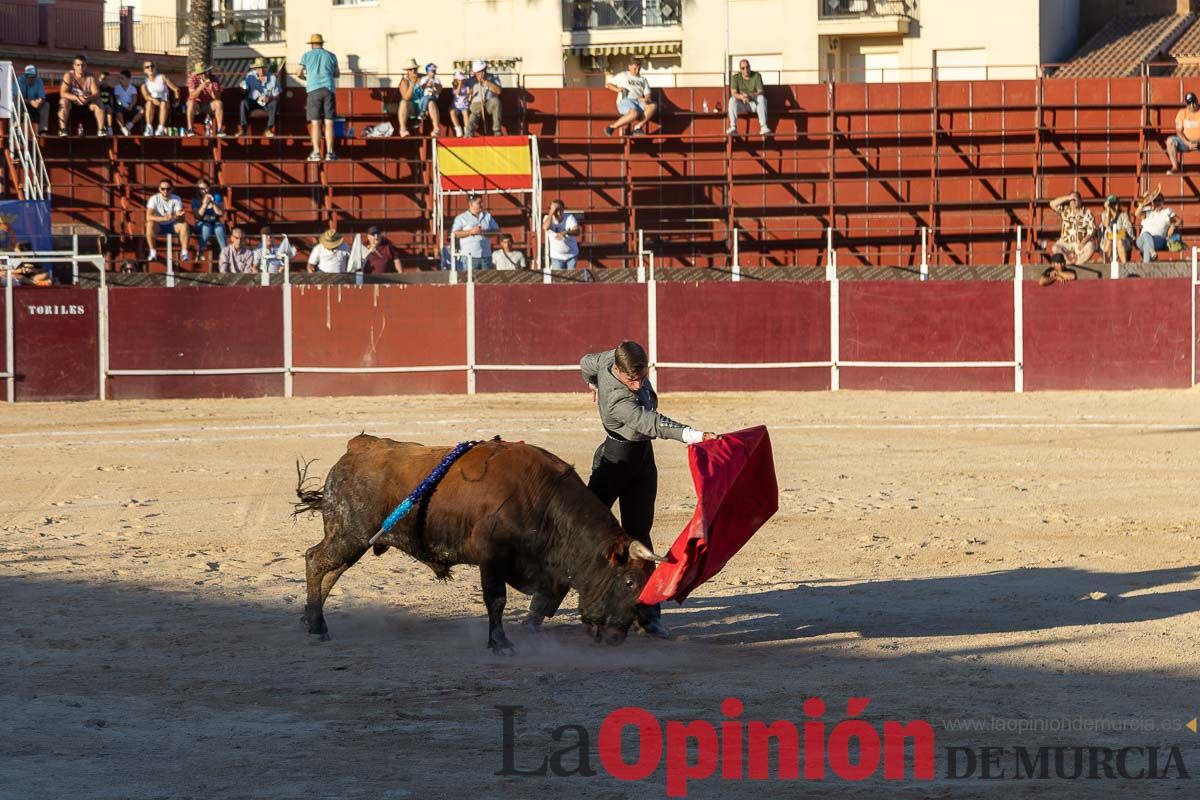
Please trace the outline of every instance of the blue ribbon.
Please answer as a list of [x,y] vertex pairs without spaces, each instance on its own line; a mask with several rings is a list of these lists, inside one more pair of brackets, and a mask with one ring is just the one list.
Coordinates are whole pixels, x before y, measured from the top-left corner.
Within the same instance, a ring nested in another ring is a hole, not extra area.
[[431,493],[453,464],[463,455],[479,443],[478,439],[459,443],[453,448],[434,469],[384,520],[380,528],[369,541],[372,546],[382,536],[387,533],[409,513],[412,509]]

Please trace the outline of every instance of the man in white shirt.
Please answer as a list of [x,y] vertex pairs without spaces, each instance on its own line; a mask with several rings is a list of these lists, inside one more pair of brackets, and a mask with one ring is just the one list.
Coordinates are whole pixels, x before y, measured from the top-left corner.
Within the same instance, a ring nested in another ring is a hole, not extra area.
[[307,270],[311,272],[319,271],[325,273],[344,273],[349,271],[350,249],[344,242],[343,236],[334,229],[329,229],[319,237],[318,243],[310,253]]
[[1137,246],[1141,252],[1143,264],[1157,260],[1157,251],[1167,249],[1167,240],[1178,231],[1179,220],[1173,211],[1164,205],[1160,186],[1150,197],[1142,201],[1138,208],[1138,215],[1142,217],[1141,231],[1136,241]]
[[577,265],[579,248],[576,238],[580,231],[576,218],[565,211],[565,205],[562,200],[555,200],[551,202],[550,211],[543,219],[542,228],[547,238],[551,269],[574,269]]
[[605,128],[606,135],[612,136],[616,131],[632,124],[629,135],[642,135],[644,126],[654,115],[658,105],[651,101],[651,92],[648,80],[641,75],[641,59],[631,58],[625,72],[619,74],[607,83],[606,87],[618,95],[617,106],[619,117],[613,124]]
[[148,247],[147,261],[157,260],[156,236],[173,234],[176,238],[176,242],[181,249],[180,262],[188,260],[188,244],[189,228],[184,218],[183,204],[179,196],[173,193],[172,183],[166,179],[159,182],[157,193],[149,198],[146,205],[147,210],[146,219],[145,236]]
[[523,270],[527,268],[527,264],[525,256],[522,252],[513,248],[513,236],[508,233],[502,233],[498,239],[499,249],[492,253],[492,265],[495,270]]
[[471,269],[476,270],[491,268],[491,237],[499,232],[499,226],[491,215],[483,209],[482,197],[478,195],[470,195],[468,202],[468,210],[458,215],[453,222],[451,237],[457,240],[458,262],[454,267],[461,270]]

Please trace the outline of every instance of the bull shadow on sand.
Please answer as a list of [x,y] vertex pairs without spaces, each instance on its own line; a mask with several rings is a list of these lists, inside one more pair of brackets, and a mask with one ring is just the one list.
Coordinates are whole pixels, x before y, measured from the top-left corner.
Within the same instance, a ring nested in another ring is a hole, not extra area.
[[[1132,623],[1169,618],[1200,611],[1200,565],[1137,572],[1108,573],[1068,567],[1024,568],[963,575],[853,582],[822,579],[744,594],[706,596],[704,588],[687,600],[680,611],[672,611],[674,602],[663,605],[675,633],[715,644],[763,643],[793,641],[833,634],[856,633],[865,638],[913,638],[1044,631],[1059,628]],[[1191,583],[1193,588],[1154,591],[1157,587]]]

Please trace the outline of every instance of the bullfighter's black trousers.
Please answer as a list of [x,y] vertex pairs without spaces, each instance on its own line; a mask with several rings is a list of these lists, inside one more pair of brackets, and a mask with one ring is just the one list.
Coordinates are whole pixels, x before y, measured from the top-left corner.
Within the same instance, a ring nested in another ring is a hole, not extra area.
[[[588,488],[610,508],[619,501],[622,528],[633,538],[653,550],[650,534],[654,518],[658,476],[651,441],[626,442],[608,438],[595,451]],[[536,594],[531,603],[531,610],[547,617],[553,616],[563,598]],[[661,617],[661,605],[637,604],[637,621],[643,625]]]

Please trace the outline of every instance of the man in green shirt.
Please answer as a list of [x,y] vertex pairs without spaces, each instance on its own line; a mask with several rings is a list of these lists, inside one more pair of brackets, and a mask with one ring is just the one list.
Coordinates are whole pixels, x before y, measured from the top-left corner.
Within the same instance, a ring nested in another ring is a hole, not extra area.
[[731,81],[731,96],[729,102],[729,127],[726,134],[731,135],[737,133],[737,118],[740,113],[757,112],[760,134],[765,136],[772,132],[767,123],[767,103],[764,91],[764,85],[760,73],[751,71],[749,61],[743,58],[739,64],[739,71],[733,74]]

